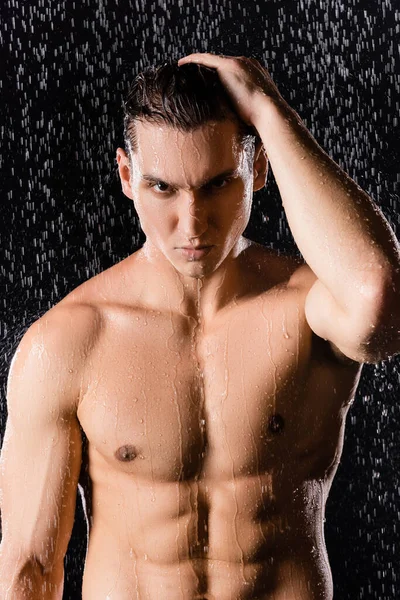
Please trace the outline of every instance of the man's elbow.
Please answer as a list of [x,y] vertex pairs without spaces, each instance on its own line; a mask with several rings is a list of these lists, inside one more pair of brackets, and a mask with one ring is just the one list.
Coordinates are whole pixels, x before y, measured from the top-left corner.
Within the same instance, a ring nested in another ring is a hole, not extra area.
[[16,554],[8,553],[6,557],[0,546],[0,600],[62,600],[64,583],[64,567],[63,563],[47,570],[34,556],[23,558],[22,553]]

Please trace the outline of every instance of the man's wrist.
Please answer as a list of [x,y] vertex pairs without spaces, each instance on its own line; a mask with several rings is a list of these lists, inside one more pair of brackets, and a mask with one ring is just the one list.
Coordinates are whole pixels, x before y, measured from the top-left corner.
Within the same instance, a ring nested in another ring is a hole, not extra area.
[[294,117],[298,120],[300,117],[292,107],[286,102],[282,96],[265,95],[261,98],[260,105],[260,109],[256,112],[258,113],[256,119],[258,124],[267,118],[268,119],[274,119],[282,115],[288,118]]
[[261,138],[267,134],[269,138],[273,131],[274,125],[282,124],[282,119],[291,124],[304,125],[298,113],[284,100],[282,96],[269,96],[265,95],[260,100],[259,106],[256,117],[254,119],[254,126],[257,130]]

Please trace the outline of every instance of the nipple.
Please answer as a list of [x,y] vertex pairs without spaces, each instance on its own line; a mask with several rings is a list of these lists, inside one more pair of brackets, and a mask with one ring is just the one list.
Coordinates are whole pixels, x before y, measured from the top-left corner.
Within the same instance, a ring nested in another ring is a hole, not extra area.
[[269,421],[268,429],[273,433],[281,433],[284,427],[284,420],[282,416],[278,413],[274,413],[271,417]]
[[119,447],[118,449],[115,453],[116,458],[121,461],[128,462],[132,460],[136,457],[136,454],[135,449],[133,445],[127,445],[129,444]]

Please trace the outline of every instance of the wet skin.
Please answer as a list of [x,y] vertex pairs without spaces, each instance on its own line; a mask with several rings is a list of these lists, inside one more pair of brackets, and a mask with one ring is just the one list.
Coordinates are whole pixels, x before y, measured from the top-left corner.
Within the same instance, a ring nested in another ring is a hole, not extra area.
[[[82,458],[88,477],[80,483],[85,487],[90,533],[83,583],[83,599],[111,598],[117,600],[137,598],[194,599],[265,598],[299,600],[332,598],[332,580],[322,531],[326,499],[341,455],[345,418],[360,375],[361,364],[340,360],[333,354],[328,343],[314,335],[305,320],[304,299],[315,278],[308,266],[250,242],[237,260],[242,279],[235,299],[207,321],[184,315],[177,305],[165,311],[147,301],[151,269],[141,250],[83,285],[60,304],[91,305],[95,311],[93,342],[86,359],[82,395],[76,415],[88,439],[88,450]],[[135,280],[135,291],[127,293],[127,281]]]
[[[317,277],[303,260],[278,254],[243,237],[250,216],[253,192],[265,186],[268,165],[260,145],[247,161],[237,142],[237,124],[230,121],[208,125],[188,133],[146,124],[138,125],[138,151],[130,160],[121,148],[116,152],[123,193],[133,201],[147,240],[141,249],[109,269],[81,284],[30,328],[15,358],[7,396],[21,439],[7,426],[4,444],[7,486],[2,505],[9,524],[4,574],[14,568],[14,596],[18,585],[61,592],[64,558],[73,524],[78,482],[84,489],[90,536],[83,577],[82,600],[192,600],[209,599],[332,600],[332,578],[323,536],[324,505],[341,455],[346,414],[354,397],[362,366],[347,359],[312,331],[305,316],[305,299]],[[193,246],[211,246],[207,253],[193,252]],[[29,503],[20,490],[30,489]],[[190,243],[192,252],[182,251]]]
[[[345,418],[360,376],[360,364],[336,358],[329,343],[314,335],[307,322],[304,309],[306,296],[317,277],[302,260],[282,256],[241,236],[250,216],[252,193],[265,185],[268,164],[261,147],[256,148],[252,171],[235,143],[236,125],[230,121],[209,125],[188,134],[147,124],[137,124],[138,151],[129,165],[126,154],[118,148],[117,156],[123,193],[134,202],[146,240],[144,247],[117,265],[86,282],[66,298],[62,304],[90,307],[94,314],[91,341],[85,354],[77,417],[88,441],[82,460],[90,531],[83,583],[83,600],[182,599],[212,599],[331,600],[332,580],[323,535],[324,506],[340,458]],[[179,249],[189,243],[213,246],[206,255],[197,257]],[[234,178],[203,185],[214,175],[235,168]],[[145,179],[155,175],[157,183]]]

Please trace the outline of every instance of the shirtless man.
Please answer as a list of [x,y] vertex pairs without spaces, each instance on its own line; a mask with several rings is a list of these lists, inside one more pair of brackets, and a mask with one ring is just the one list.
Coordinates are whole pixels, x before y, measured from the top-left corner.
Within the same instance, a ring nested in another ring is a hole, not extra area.
[[[87,497],[89,539],[83,581],[83,600],[189,600],[212,599],[331,600],[333,584],[323,534],[325,502],[341,456],[346,414],[355,394],[364,361],[374,363],[400,351],[399,250],[395,235],[371,199],[321,150],[298,116],[280,95],[267,70],[255,60],[202,54],[186,57],[178,67],[199,86],[190,97],[175,103],[194,124],[197,113],[187,108],[199,92],[199,103],[206,104],[205,82],[216,76],[237,114],[231,118],[205,118],[202,125],[175,127],[169,121],[136,120],[135,133],[130,126],[127,152],[118,147],[117,158],[123,193],[134,201],[146,239],[143,248],[75,289],[27,330],[13,359],[8,380],[8,418],[1,459],[3,540],[0,549],[0,599],[62,599],[65,555],[73,526],[77,487],[83,461],[81,427],[88,440],[87,464],[91,490]],[[253,192],[264,187],[269,162],[274,172],[290,227],[304,259],[282,255],[242,237],[249,219]],[[255,128],[261,139],[256,145],[239,144],[239,124]],[[135,90],[141,104],[156,102],[157,84],[152,91]],[[215,112],[224,105],[216,86],[209,102]],[[176,67],[172,65],[160,70],[164,78]],[[184,64],[193,61],[211,68]]]

